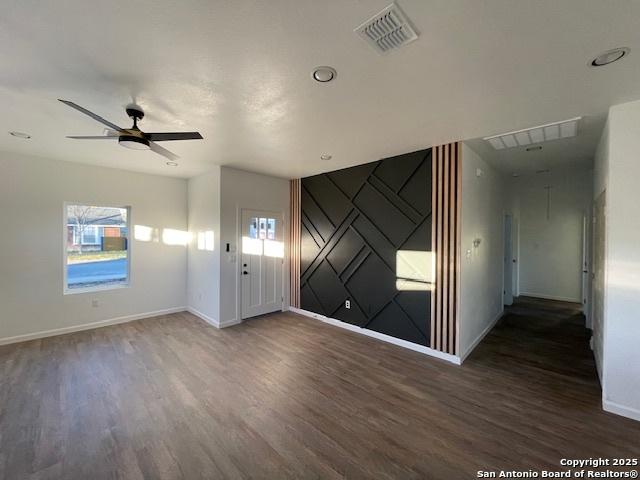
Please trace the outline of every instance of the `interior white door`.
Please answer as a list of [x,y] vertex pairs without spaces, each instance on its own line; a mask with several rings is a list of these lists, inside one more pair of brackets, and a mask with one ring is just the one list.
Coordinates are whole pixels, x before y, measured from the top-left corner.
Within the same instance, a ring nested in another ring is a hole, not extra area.
[[242,214],[240,243],[241,247],[241,259],[240,263],[242,316],[243,319],[272,312],[281,310],[283,302],[282,290],[283,286],[284,238],[284,228],[282,214],[248,210],[243,210]]
[[504,305],[512,305],[513,301],[513,282],[512,278],[513,274],[513,246],[512,223],[512,215],[505,215],[504,222]]
[[581,273],[582,277],[582,308],[586,323],[587,328],[591,328],[591,322],[588,299],[590,287],[589,285],[590,281],[589,262],[589,252],[590,246],[589,242],[590,236],[590,224],[588,215],[583,215],[583,228],[582,251],[582,269]]

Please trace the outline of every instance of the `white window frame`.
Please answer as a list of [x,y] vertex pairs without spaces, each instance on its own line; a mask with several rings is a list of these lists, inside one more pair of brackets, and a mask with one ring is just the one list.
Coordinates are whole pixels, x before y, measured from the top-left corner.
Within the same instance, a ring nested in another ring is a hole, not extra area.
[[127,277],[125,282],[114,285],[101,285],[90,287],[69,289],[67,279],[67,259],[68,223],[68,206],[73,205],[91,205],[95,202],[65,201],[63,204],[63,256],[63,295],[69,295],[96,292],[129,288],[131,284],[131,277],[132,243],[129,233],[131,230],[131,207],[127,206],[108,204],[97,204],[97,207],[126,209],[127,214],[127,221],[126,225],[127,231]]
[[[81,245],[98,245],[97,239],[99,239],[100,235],[100,227],[97,225],[86,225],[84,230],[81,233]],[[91,243],[86,243],[86,235],[88,230],[90,230],[94,233],[90,236],[95,240]]]

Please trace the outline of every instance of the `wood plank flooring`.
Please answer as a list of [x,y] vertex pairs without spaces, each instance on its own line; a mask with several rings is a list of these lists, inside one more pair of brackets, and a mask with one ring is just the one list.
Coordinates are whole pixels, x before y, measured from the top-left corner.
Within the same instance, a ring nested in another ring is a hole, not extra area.
[[640,457],[640,423],[602,412],[596,372],[579,315],[569,306],[532,302],[516,305],[461,367],[289,313],[260,317],[228,329],[216,330],[187,312],[41,340],[0,347],[0,479],[162,479],[283,478],[476,479],[476,471],[500,468],[557,468],[559,458]]

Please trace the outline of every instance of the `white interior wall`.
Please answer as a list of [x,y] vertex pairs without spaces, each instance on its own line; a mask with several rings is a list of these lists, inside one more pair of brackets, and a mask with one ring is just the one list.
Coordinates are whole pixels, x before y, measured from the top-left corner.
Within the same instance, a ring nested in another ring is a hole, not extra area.
[[[162,230],[166,228],[183,231],[187,230],[187,184],[186,180],[137,173],[8,153],[0,153],[0,223],[3,233],[0,238],[0,339],[60,329],[72,329],[80,325],[183,309],[186,303],[186,246],[167,245],[162,242]],[[143,225],[156,229],[156,241],[144,242],[130,238],[131,277],[129,287],[103,291],[63,295],[63,205],[64,201],[131,207],[131,225]],[[93,299],[98,301],[98,307],[91,306]]]
[[[289,180],[248,172],[226,167],[221,167],[221,187],[220,246],[221,250],[220,271],[220,325],[224,326],[240,322],[240,283],[238,263],[240,255],[240,248],[238,244],[241,209],[277,212],[282,213],[286,226],[289,226]],[[284,274],[283,282],[284,306],[288,305],[288,294],[289,288],[288,275]],[[285,239],[285,260],[288,256],[288,245]],[[226,243],[230,243],[231,252],[226,252]],[[288,271],[288,265],[285,261],[283,273]]]
[[608,127],[602,142],[596,169],[595,188],[597,195],[601,189],[606,188],[606,255],[604,335],[603,360],[603,405],[606,410],[640,420],[640,306],[640,216],[637,209],[640,204],[640,190],[637,185],[640,174],[640,100],[612,107],[609,112]]
[[[578,302],[582,302],[582,255],[583,215],[589,214],[592,202],[593,174],[591,170],[583,169],[561,169],[546,173],[525,175],[515,178],[509,177],[509,208],[517,219],[518,239],[516,271],[518,288],[518,294],[537,297]],[[547,218],[547,189],[549,185],[549,218]]]
[[[188,306],[190,310],[216,326],[220,317],[220,240],[220,167],[217,166],[211,171],[188,180],[188,226],[191,237],[188,249],[188,256],[187,275],[188,279],[187,294]],[[213,235],[213,246],[207,245],[207,235]]]
[[[504,199],[504,178],[464,143],[462,149],[462,182],[461,257],[460,306],[460,350],[462,358],[466,357],[492,327],[503,312],[503,289]],[[480,243],[477,248],[473,246],[474,239],[479,239]],[[477,169],[481,169],[481,176],[476,176]]]
[[[599,291],[599,288],[595,286],[595,282],[591,282],[590,309],[592,316],[591,327],[593,331],[592,340],[592,346],[601,382],[602,384],[604,338],[603,334],[604,324],[603,320],[604,312],[601,306],[605,304],[604,291]],[[594,204],[600,195],[606,190],[608,182],[609,144],[609,123],[608,119],[599,142],[596,152],[594,163],[594,179],[593,198]],[[595,224],[592,228],[592,239],[595,240]],[[605,275],[606,273],[606,250],[605,252]],[[606,230],[605,232],[605,251],[606,249]]]

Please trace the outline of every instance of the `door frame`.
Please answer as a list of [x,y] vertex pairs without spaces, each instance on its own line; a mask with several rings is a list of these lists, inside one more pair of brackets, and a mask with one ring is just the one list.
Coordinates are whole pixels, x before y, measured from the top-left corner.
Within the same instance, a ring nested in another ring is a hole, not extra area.
[[513,261],[513,214],[505,212],[503,216],[503,301],[503,305],[512,305],[514,296],[513,287],[513,278],[514,274]]
[[285,311],[285,266],[288,265],[286,258],[288,254],[287,229],[287,219],[285,211],[277,211],[263,210],[246,207],[239,207],[237,210],[237,216],[236,223],[237,227],[236,238],[236,244],[238,247],[236,251],[236,301],[237,317],[240,322],[251,318],[244,319],[242,307],[243,292],[242,285],[242,256],[243,216],[245,212],[252,214],[257,214],[254,216],[270,216],[282,219],[282,232],[284,248],[284,257],[282,258],[280,275],[282,288],[280,311]]
[[592,325],[590,295],[591,297],[591,281],[592,267],[591,248],[593,234],[592,229],[592,212],[588,211],[583,214],[583,228],[582,251],[581,278],[581,295],[582,311],[585,317],[585,323],[587,328],[591,329]]

